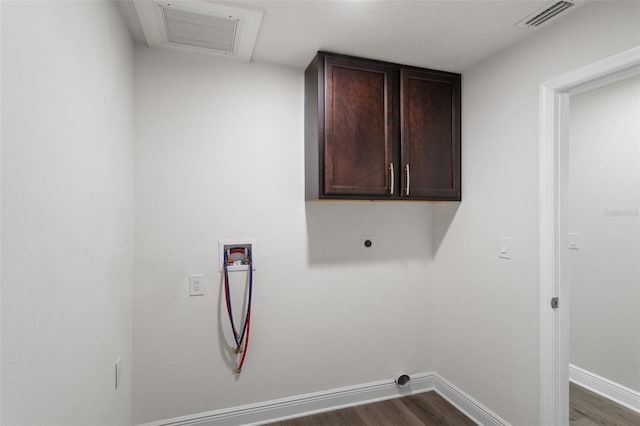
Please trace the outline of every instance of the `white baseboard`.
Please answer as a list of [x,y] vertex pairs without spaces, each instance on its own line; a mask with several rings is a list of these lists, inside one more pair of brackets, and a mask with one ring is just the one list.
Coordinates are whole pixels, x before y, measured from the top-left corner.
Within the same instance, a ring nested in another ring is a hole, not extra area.
[[483,425],[509,426],[509,424],[487,408],[442,377],[432,372],[412,375],[410,385],[406,388],[400,390],[392,380],[388,380],[296,396],[292,397],[208,412],[142,424],[137,426],[216,426],[257,425],[330,411],[434,390],[477,423]]
[[640,392],[629,388],[574,365],[569,365],[569,377],[571,381],[618,404],[622,405],[630,409],[640,413]]
[[475,422],[480,425],[510,426],[510,424],[495,413],[444,378],[436,374],[434,379],[435,391]]

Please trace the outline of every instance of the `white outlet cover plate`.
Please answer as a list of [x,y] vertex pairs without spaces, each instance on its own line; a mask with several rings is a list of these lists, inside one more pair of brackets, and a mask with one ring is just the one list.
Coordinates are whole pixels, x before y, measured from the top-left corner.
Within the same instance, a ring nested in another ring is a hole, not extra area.
[[189,275],[189,296],[200,296],[204,295],[204,275],[200,274],[196,275]]

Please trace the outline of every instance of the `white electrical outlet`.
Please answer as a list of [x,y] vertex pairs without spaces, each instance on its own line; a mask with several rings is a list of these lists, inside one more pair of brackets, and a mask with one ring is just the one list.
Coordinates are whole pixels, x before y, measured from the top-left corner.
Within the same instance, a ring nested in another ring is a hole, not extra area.
[[203,286],[204,288],[204,275],[190,275],[189,278],[189,296],[199,296],[204,295]]
[[118,390],[119,386],[121,383],[122,378],[121,371],[121,366],[122,356],[118,357],[115,363],[115,389]]

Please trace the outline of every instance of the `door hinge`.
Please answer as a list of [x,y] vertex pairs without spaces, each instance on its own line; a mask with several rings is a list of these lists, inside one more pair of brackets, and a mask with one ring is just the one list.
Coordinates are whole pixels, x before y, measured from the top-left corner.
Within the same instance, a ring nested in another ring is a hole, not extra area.
[[551,300],[551,306],[553,309],[557,309],[559,304],[559,298],[557,297],[553,297]]

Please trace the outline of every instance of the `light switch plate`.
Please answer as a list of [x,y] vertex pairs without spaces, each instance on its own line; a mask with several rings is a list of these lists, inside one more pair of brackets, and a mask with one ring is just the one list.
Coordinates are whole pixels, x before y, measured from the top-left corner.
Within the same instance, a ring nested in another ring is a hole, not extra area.
[[498,240],[498,257],[501,259],[511,259],[511,237],[499,237]]
[[572,250],[580,250],[580,234],[578,233],[569,233],[568,236],[568,248]]
[[122,371],[121,366],[122,356],[118,357],[115,363],[115,388],[117,391],[121,383],[122,377]]

